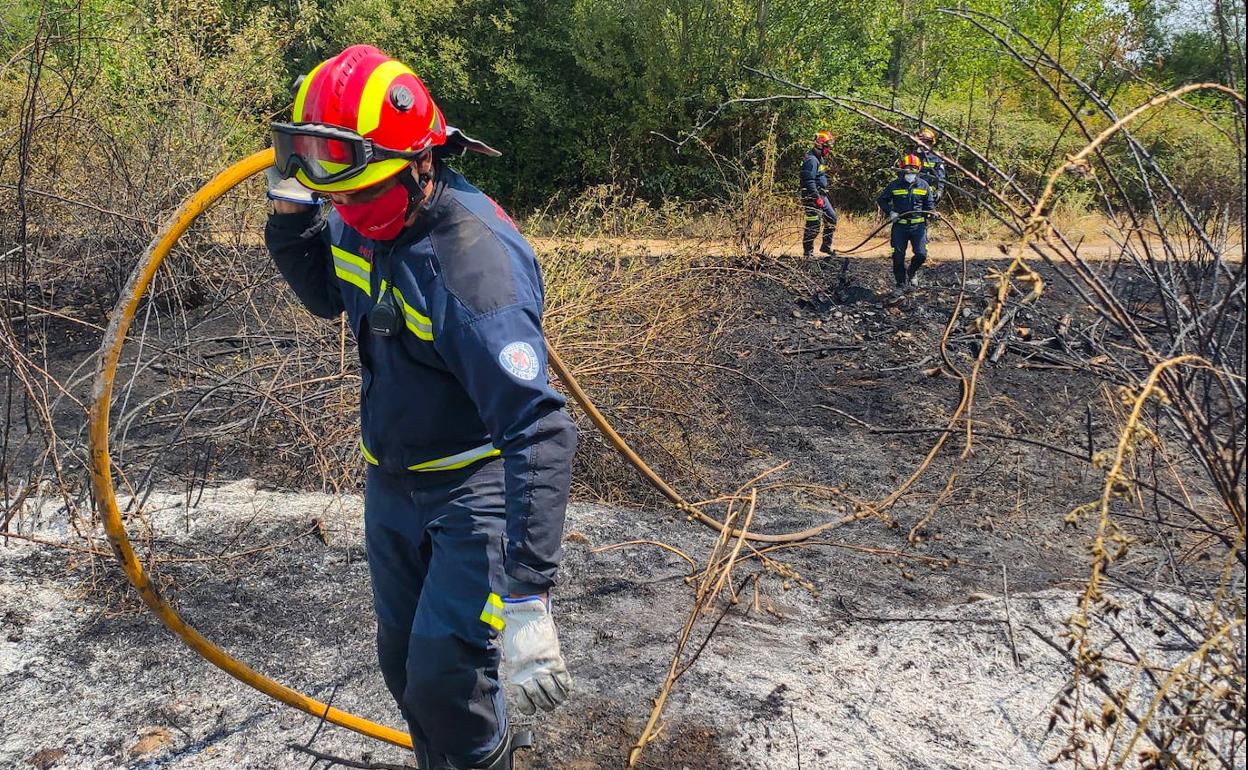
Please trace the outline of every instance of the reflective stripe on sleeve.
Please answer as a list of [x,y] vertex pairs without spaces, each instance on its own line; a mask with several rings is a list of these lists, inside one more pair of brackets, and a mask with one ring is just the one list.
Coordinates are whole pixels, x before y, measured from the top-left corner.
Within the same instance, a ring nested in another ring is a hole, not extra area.
[[501,452],[491,444],[487,444],[454,455],[409,466],[409,470],[422,472],[459,469],[487,457],[499,456]]
[[497,631],[502,631],[505,626],[505,621],[503,615],[503,602],[500,596],[494,593],[490,593],[480,614],[479,619]]
[[335,272],[338,278],[357,287],[366,294],[371,296],[371,268],[368,262],[360,257],[335,246],[331,246]]
[[921,188],[917,188],[912,191],[916,195],[920,195],[924,196],[927,195],[928,190]]
[[[502,453],[490,443],[457,454],[408,466],[408,470],[419,472],[428,472],[460,469],[480,460],[490,457],[498,456]],[[365,460],[371,465],[379,465],[379,461],[368,449],[361,438],[360,448]]]

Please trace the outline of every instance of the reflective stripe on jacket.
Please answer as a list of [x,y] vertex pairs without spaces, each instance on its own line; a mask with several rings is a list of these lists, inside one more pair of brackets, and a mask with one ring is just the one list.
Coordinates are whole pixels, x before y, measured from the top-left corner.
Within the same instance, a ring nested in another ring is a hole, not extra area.
[[[902,175],[898,175],[883,191],[877,199],[877,203],[884,214],[896,213],[900,215],[915,211],[932,211],[935,207],[930,185],[920,177],[913,183],[907,183]],[[910,216],[897,220],[902,224],[914,224],[926,220],[921,216]]]
[[[514,591],[527,593],[543,591],[555,581],[576,433],[562,397],[549,386],[542,323],[544,288],[534,254],[502,208],[451,168],[439,164],[434,190],[417,221],[392,242],[370,242],[345,225],[331,208],[324,230],[304,239],[315,212],[270,216],[265,241],[283,275],[310,312],[331,319],[344,311],[358,345],[361,368],[361,449],[367,461],[391,473],[447,471],[501,454],[506,472],[508,533],[507,570]],[[370,332],[368,312],[388,293],[402,316],[396,335],[382,336]]]

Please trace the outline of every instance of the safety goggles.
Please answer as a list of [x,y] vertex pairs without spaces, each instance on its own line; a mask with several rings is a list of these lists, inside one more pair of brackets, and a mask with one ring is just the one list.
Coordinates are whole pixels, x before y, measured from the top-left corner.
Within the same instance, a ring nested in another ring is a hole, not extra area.
[[350,178],[363,172],[370,163],[381,160],[394,159],[418,160],[426,151],[401,151],[384,147],[347,129],[315,123],[275,123],[271,125],[276,168],[283,177],[291,177],[299,168],[313,184],[329,184]]

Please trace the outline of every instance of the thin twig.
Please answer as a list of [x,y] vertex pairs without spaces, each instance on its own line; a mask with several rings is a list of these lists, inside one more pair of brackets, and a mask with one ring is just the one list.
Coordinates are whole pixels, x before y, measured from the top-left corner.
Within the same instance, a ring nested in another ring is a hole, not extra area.
[[1021,668],[1021,663],[1015,640],[1014,629],[1011,613],[1007,570],[1006,565],[1002,563],[1001,568],[1003,587],[1003,598],[1007,631],[1007,635],[1011,650],[1013,660],[1015,664],[1016,668]]

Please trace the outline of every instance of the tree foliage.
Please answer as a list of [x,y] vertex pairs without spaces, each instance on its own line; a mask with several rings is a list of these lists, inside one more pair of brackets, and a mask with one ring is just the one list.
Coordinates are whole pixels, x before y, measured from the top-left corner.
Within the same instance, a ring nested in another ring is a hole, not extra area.
[[[407,62],[426,80],[451,122],[506,151],[499,161],[467,160],[473,177],[515,208],[573,197],[591,184],[624,183],[645,200],[720,198],[728,193],[714,156],[742,157],[777,121],[782,189],[814,130],[828,127],[843,137],[832,163],[845,204],[866,206],[901,146],[853,115],[798,100],[723,104],[776,93],[743,66],[777,73],[824,92],[847,94],[893,106],[1010,154],[1024,176],[1043,168],[1070,133],[1068,118],[1026,72],[978,28],[940,12],[941,0],[807,2],[796,0],[415,0],[142,0],[19,0],[0,11],[0,120],[9,125],[23,94],[22,57],[37,36],[49,43],[46,67],[63,75],[44,79],[42,87],[90,104],[90,122],[72,127],[98,140],[101,129],[116,146],[107,167],[150,162],[155,147],[211,166],[265,142],[265,123],[289,109],[292,81],[319,61],[354,43],[370,43]],[[1243,9],[1215,0],[1202,18],[1170,32],[1167,0],[1135,0],[1128,5],[1100,0],[973,0],[963,5],[1006,17],[1072,71],[1087,74],[1101,91],[1123,100],[1146,98],[1151,88],[1209,79],[1242,83]],[[1215,130],[1187,132],[1197,146],[1217,143]]]

